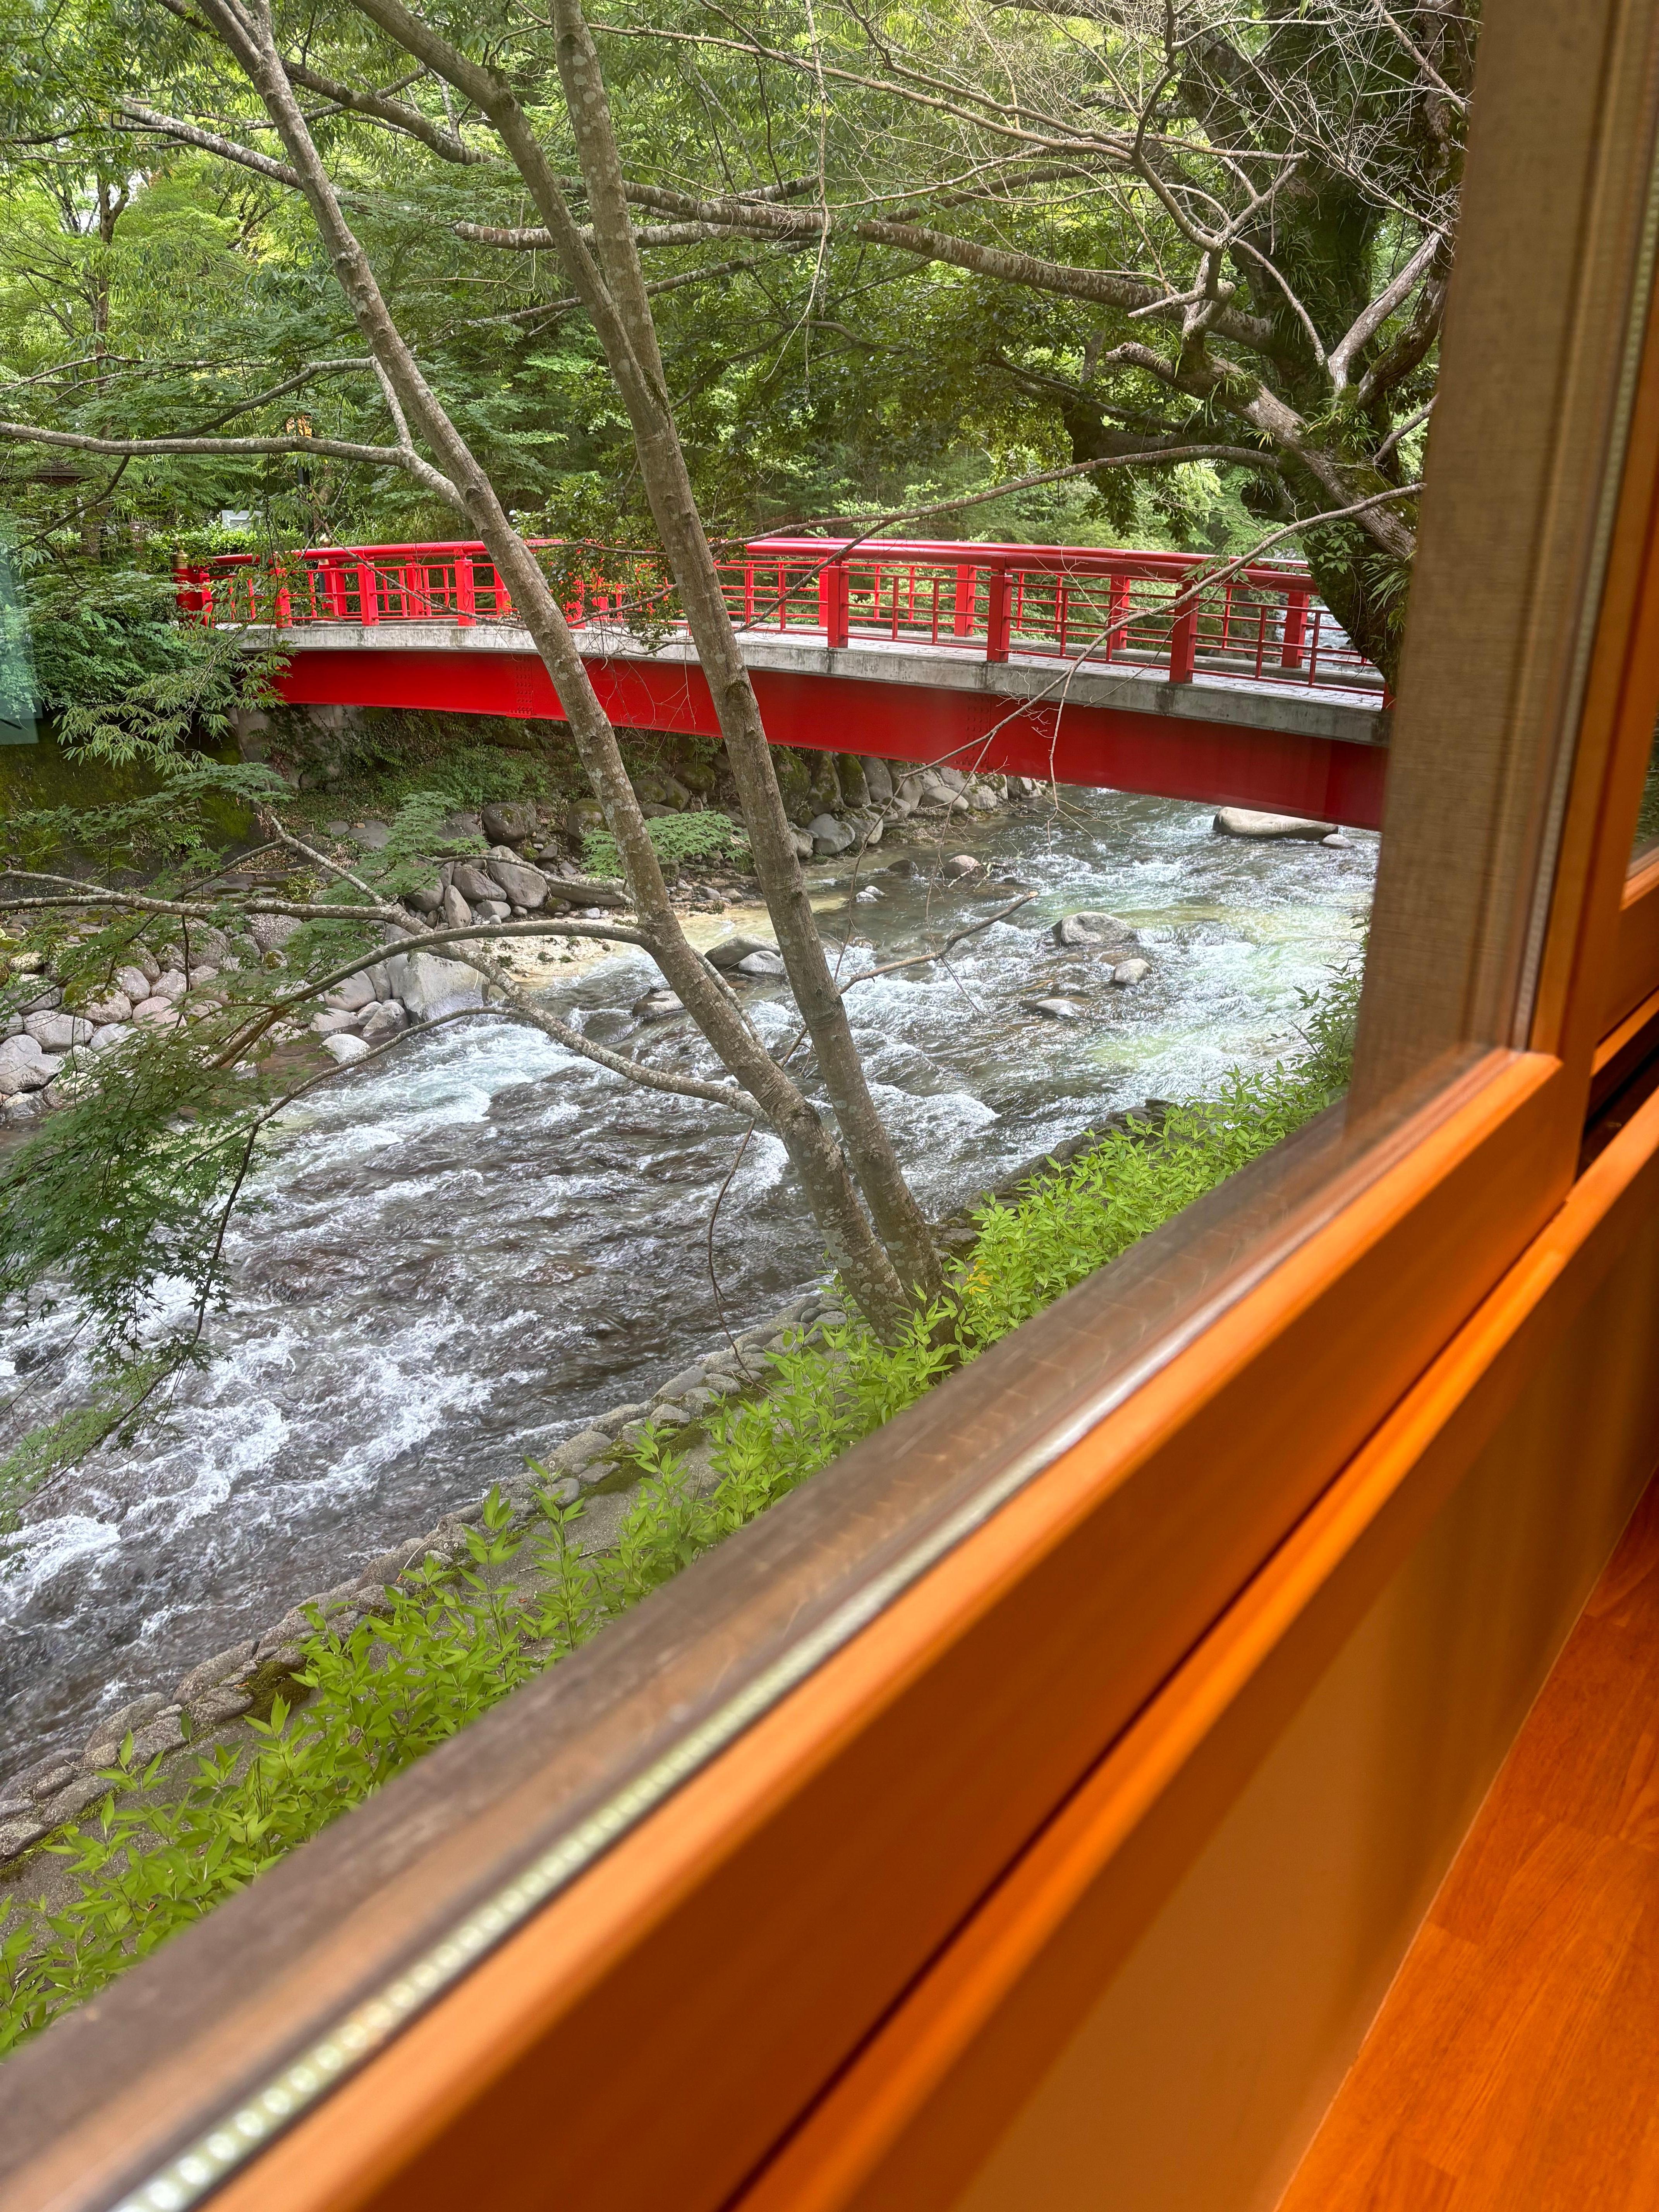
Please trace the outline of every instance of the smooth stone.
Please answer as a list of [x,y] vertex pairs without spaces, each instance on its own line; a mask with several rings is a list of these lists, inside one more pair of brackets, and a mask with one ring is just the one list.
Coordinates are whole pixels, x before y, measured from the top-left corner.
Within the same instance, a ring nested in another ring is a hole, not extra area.
[[781,977],[787,974],[785,963],[780,953],[769,948],[763,948],[746,955],[737,963],[736,973],[750,978]]
[[480,901],[476,909],[476,918],[482,923],[498,923],[508,920],[512,911],[509,902],[501,897]]
[[422,915],[435,915],[443,905],[444,888],[441,884],[404,893],[402,901],[410,911]]
[[347,978],[324,994],[324,1003],[328,1008],[353,1012],[359,1011],[374,1003],[377,996],[371,979],[367,972],[362,971]]
[[[115,991],[102,999],[88,1002],[82,1008],[86,1018],[95,1024],[100,1025],[113,1023],[125,1023],[130,1018],[132,1009],[132,1000],[124,991]],[[149,995],[147,988],[143,995]]]
[[493,878],[482,866],[469,861],[461,861],[455,865],[451,880],[452,888],[471,904],[494,898],[497,887]]
[[376,1048],[403,1032],[408,1025],[408,1015],[400,1003],[392,1000],[376,1005],[363,1021],[359,1033],[366,1043]]
[[349,1065],[366,1058],[373,1048],[361,1037],[349,1033],[339,1033],[323,1037],[323,1047],[339,1064]]
[[20,1092],[40,1089],[61,1071],[62,1059],[46,1054],[37,1039],[25,1032],[0,1043],[0,1097],[11,1097]]
[[179,1018],[178,1008],[170,1000],[158,995],[143,1001],[134,1008],[134,1021],[163,1027],[176,1024]]
[[684,1011],[683,1002],[673,992],[664,988],[651,992],[636,1002],[629,1010],[635,1018],[649,1021],[668,1018]]
[[611,1454],[613,1445],[613,1437],[598,1427],[590,1427],[568,1438],[558,1446],[554,1455],[555,1462],[563,1471],[578,1474]]
[[874,806],[884,808],[890,805],[894,796],[894,784],[890,771],[886,763],[879,758],[871,757],[864,760],[863,764],[869,799]]
[[1151,963],[1144,957],[1134,957],[1120,963],[1113,969],[1110,981],[1114,986],[1121,987],[1133,985],[1143,980],[1151,971]]
[[89,1042],[94,1033],[93,1023],[83,1018],[59,1012],[31,1014],[25,1019],[24,1029],[46,1052],[64,1053],[75,1046]]
[[1320,842],[1337,831],[1337,825],[1329,822],[1315,822],[1298,817],[1224,806],[1213,817],[1213,834],[1261,840],[1299,840]]
[[534,833],[538,823],[535,807],[524,802],[500,801],[487,803],[480,811],[481,833],[490,844],[520,845]]
[[112,1022],[96,1030],[91,1042],[91,1049],[95,1053],[101,1054],[118,1046],[134,1034],[131,1025],[125,1022]]
[[466,899],[453,883],[443,890],[441,902],[442,918],[446,927],[455,929],[465,928],[471,924],[473,917]]
[[247,1638],[193,1668],[178,1683],[173,1701],[187,1707],[205,1691],[222,1685],[237,1683],[252,1667],[258,1638]]
[[392,990],[410,1012],[422,1019],[434,1019],[447,1013],[483,1007],[483,981],[472,968],[426,951],[396,953],[386,963]]
[[44,1110],[44,1092],[36,1091],[19,1093],[5,1098],[0,1105],[0,1122],[8,1127],[28,1126],[43,1117]]
[[119,992],[128,1000],[129,1009],[150,995],[150,979],[137,967],[130,964],[122,966],[116,970],[113,981]]
[[775,948],[762,940],[742,935],[735,934],[717,943],[705,952],[704,957],[719,970],[734,969],[744,957],[757,951],[775,951]]
[[256,1700],[251,1692],[237,1686],[222,1686],[205,1690],[188,1708],[188,1716],[193,1733],[199,1735],[243,1716],[252,1709]]
[[489,863],[489,873],[511,903],[533,912],[545,904],[549,891],[549,879],[541,871],[514,858],[492,857]]
[[321,1036],[326,1036],[356,1028],[361,1018],[356,1012],[334,1009],[320,1012],[313,1018],[309,1026],[313,1032]]
[[365,849],[371,851],[383,850],[389,843],[391,836],[391,827],[384,822],[369,819],[351,833],[356,843]]
[[1055,922],[1050,933],[1053,941],[1058,945],[1069,948],[1097,946],[1103,943],[1103,939],[1085,927],[1077,915],[1068,915]]
[[960,854],[948,859],[944,865],[942,872],[948,877],[963,878],[977,874],[981,872],[981,863],[971,854]]
[[596,1417],[592,1425],[592,1429],[614,1438],[627,1424],[645,1416],[651,1409],[646,1402],[631,1402],[611,1409]]
[[299,917],[280,915],[254,915],[249,918],[249,933],[259,951],[264,954],[277,952],[302,926]]
[[1320,842],[1325,848],[1335,849],[1352,849],[1353,841],[1339,830],[1324,836]]
[[167,969],[157,979],[152,988],[151,996],[174,1003],[183,999],[188,988],[185,974],[180,969]]
[[1022,1001],[1024,1010],[1054,1019],[1072,1022],[1082,1020],[1086,1017],[1087,1008],[1076,1001],[1057,996]]
[[678,1373],[659,1389],[654,1395],[655,1402],[659,1404],[670,1400],[678,1400],[703,1384],[704,1369],[700,1364]]

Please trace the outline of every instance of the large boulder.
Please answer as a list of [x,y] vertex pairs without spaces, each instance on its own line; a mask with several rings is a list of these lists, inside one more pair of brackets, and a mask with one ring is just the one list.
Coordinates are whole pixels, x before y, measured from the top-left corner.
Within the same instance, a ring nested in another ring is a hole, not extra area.
[[472,915],[468,902],[453,883],[443,890],[441,905],[441,919],[446,927],[452,928],[465,928],[472,921]]
[[302,925],[298,917],[278,915],[254,915],[249,920],[249,930],[255,945],[263,954],[280,953],[282,948]]
[[38,1040],[26,1031],[0,1042],[0,1098],[42,1088],[60,1072],[62,1058],[46,1054]]
[[421,1019],[434,1019],[443,1015],[483,1006],[483,981],[471,968],[423,951],[392,954],[386,963],[392,991],[410,1013]]
[[887,763],[880,758],[872,757],[864,761],[862,765],[870,802],[875,807],[885,809],[893,799],[895,786]]
[[532,805],[521,802],[502,801],[486,804],[481,811],[482,833],[489,843],[519,846],[533,835],[537,826],[536,811]]
[[483,866],[466,860],[456,863],[452,878],[452,887],[471,904],[477,904],[496,896],[496,884]]
[[1213,817],[1213,834],[1255,840],[1290,840],[1319,842],[1336,832],[1337,825],[1330,822],[1315,822],[1300,817],[1262,812],[1236,807],[1224,807]]
[[815,853],[821,857],[835,856],[847,850],[855,841],[855,833],[847,823],[827,812],[815,816],[805,826],[813,841]]
[[64,1053],[74,1045],[88,1043],[93,1036],[93,1024],[84,1018],[62,1012],[30,1014],[25,1019],[24,1029],[47,1053]]
[[[125,1023],[130,1018],[132,1002],[130,995],[118,989],[98,1000],[87,1002],[82,1010],[88,1020],[95,1024]],[[149,991],[147,984],[140,996],[149,996]]]
[[1055,943],[1066,948],[1099,948],[1118,956],[1138,945],[1139,941],[1134,931],[1119,918],[1109,913],[1095,910],[1080,910],[1057,921],[1051,933]]
[[522,862],[494,857],[488,863],[489,875],[510,903],[531,911],[544,905],[549,893],[549,878],[539,870]]
[[123,965],[115,971],[114,982],[118,991],[128,1001],[128,1010],[151,994],[152,979],[143,968],[131,963]]
[[350,1012],[359,1011],[374,1003],[377,996],[371,979],[366,972],[358,971],[325,994],[325,1003],[331,1009]]
[[746,957],[758,952],[773,952],[776,948],[765,942],[739,934],[735,934],[719,942],[707,951],[704,956],[712,965],[724,972],[737,969]]

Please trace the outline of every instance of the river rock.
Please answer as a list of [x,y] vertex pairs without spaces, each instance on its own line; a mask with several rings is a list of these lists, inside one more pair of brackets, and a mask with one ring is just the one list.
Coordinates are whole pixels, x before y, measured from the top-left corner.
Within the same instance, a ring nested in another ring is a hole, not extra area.
[[629,1011],[635,1018],[648,1021],[665,1019],[684,1012],[683,1001],[672,990],[663,988],[653,990],[635,1003]]
[[256,945],[263,954],[280,953],[282,948],[302,926],[298,917],[281,915],[253,915],[249,921],[249,932]]
[[613,1438],[595,1426],[579,1432],[559,1445],[553,1455],[554,1462],[562,1472],[582,1475],[591,1468],[608,1461],[613,1448]]
[[475,918],[482,923],[497,923],[507,921],[513,909],[507,900],[500,898],[480,900],[475,909]]
[[822,813],[813,817],[805,826],[813,841],[814,854],[819,857],[833,857],[848,849],[854,841],[855,833],[845,823],[830,814]]
[[1352,848],[1353,841],[1339,830],[1335,830],[1321,839],[1322,845],[1328,848],[1346,850]]
[[1022,1001],[1024,1010],[1053,1019],[1069,1022],[1079,1021],[1086,1018],[1087,1007],[1073,1000],[1054,996]]
[[39,1090],[60,1072],[61,1060],[46,1054],[37,1038],[25,1031],[0,1043],[0,1097],[9,1097],[21,1092]]
[[443,904],[444,885],[434,882],[432,885],[403,894],[404,903],[413,912],[424,915],[437,913]]
[[46,1823],[30,1814],[0,1822],[0,1861],[14,1858],[48,1833]]
[[61,1053],[68,1051],[72,1046],[89,1042],[93,1035],[93,1024],[85,1018],[61,1012],[30,1014],[25,1020],[24,1030],[47,1052]]
[[981,872],[981,863],[972,854],[961,854],[950,857],[945,863],[942,872],[950,878],[967,878]]
[[205,1690],[186,1710],[191,1734],[200,1735],[247,1714],[256,1703],[252,1692],[239,1686],[224,1685]]
[[224,1685],[237,1685],[253,1666],[258,1638],[246,1638],[193,1668],[176,1686],[172,1701],[188,1707],[208,1690]]
[[716,969],[725,971],[735,969],[744,959],[757,952],[775,951],[776,948],[760,940],[737,933],[715,944],[703,956]]
[[886,762],[879,758],[872,757],[864,760],[863,766],[870,804],[878,808],[884,808],[890,805],[894,795],[894,784],[891,773]]
[[180,1018],[178,1008],[169,999],[155,994],[134,1007],[134,1022],[164,1027],[175,1025]]
[[528,911],[538,910],[545,902],[549,893],[549,879],[540,870],[519,860],[492,857],[489,863],[489,874],[510,902]]
[[[116,990],[100,1000],[88,1002],[82,1010],[87,1019],[95,1024],[126,1022],[131,1017],[132,1002],[125,992]],[[147,988],[143,995],[149,995]]]
[[[1139,939],[1133,929],[1115,915],[1100,910],[1081,910],[1066,919],[1078,924],[1091,941],[1110,951],[1122,951],[1137,946]],[[1078,940],[1060,939],[1056,933],[1056,942],[1074,942]]]
[[408,1024],[408,1016],[403,1006],[394,999],[376,1005],[363,1021],[359,1034],[371,1048],[377,1047],[402,1033]]
[[309,1026],[314,1034],[325,1037],[356,1027],[361,1018],[358,1012],[339,1009],[331,1009],[320,1012],[312,1018]]
[[390,826],[383,822],[372,819],[362,823],[352,833],[356,842],[366,850],[374,851],[383,850],[390,842],[391,833]]
[[109,1794],[110,1785],[94,1775],[80,1774],[52,1798],[38,1805],[37,1814],[51,1828],[76,1819]]
[[100,1054],[118,1045],[135,1034],[130,1023],[116,1021],[97,1028],[91,1041],[91,1049]]
[[775,950],[763,947],[748,954],[738,963],[735,972],[749,978],[773,978],[784,976],[787,971],[782,957]]
[[679,1372],[654,1393],[654,1403],[659,1406],[667,1401],[682,1399],[689,1393],[700,1388],[703,1381],[704,1367],[701,1364]]
[[537,824],[535,807],[522,802],[501,801],[489,803],[482,807],[480,819],[482,834],[492,844],[520,845],[534,833]]
[[325,994],[324,1001],[327,1007],[338,1011],[358,1012],[374,1003],[377,995],[368,973],[361,971],[346,978]]
[[113,981],[118,991],[128,1001],[129,1013],[132,1006],[150,996],[150,980],[144,971],[133,964],[125,964],[115,971]]
[[151,995],[175,1005],[185,997],[187,987],[186,977],[182,970],[167,970],[158,978],[153,987]]
[[456,863],[451,880],[453,888],[472,905],[496,896],[497,885],[483,867],[468,860]]
[[465,928],[471,924],[473,917],[466,899],[452,882],[442,892],[441,915],[446,927],[455,929]]
[[41,1091],[33,1091],[0,1098],[0,1124],[10,1127],[29,1126],[43,1117],[45,1093]]
[[1336,832],[1337,824],[1328,822],[1314,822],[1300,817],[1262,812],[1236,807],[1223,807],[1213,817],[1213,834],[1256,840],[1301,840],[1318,842]]
[[340,1064],[349,1065],[363,1059],[370,1053],[371,1046],[362,1037],[347,1031],[325,1036],[322,1041],[324,1049]]
[[1127,987],[1140,982],[1151,971],[1151,963],[1144,957],[1133,957],[1116,965],[1112,971],[1110,981],[1115,987]]

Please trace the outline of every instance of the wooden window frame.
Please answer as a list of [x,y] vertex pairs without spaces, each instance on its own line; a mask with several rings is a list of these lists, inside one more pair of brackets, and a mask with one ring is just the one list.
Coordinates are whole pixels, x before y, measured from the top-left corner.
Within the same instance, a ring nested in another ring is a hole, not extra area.
[[[1659,868],[1624,875],[1659,682],[1659,343],[1632,319],[1651,249],[1656,0],[1511,0],[1491,11],[1423,529],[1419,591],[1402,678],[1359,1074],[1385,1133],[1368,1146],[1312,1134],[1309,1188],[1283,1199],[1284,1162],[1230,1186],[1183,1235],[1233,1242],[1235,1268],[1166,1308],[1173,1326],[1135,1362],[1107,1357],[1127,1275],[1107,1270],[846,1458],[833,1499],[812,1487],[397,1783],[0,2071],[0,2180],[15,2212],[111,2205],[217,2118],[586,1814],[609,1847],[215,2195],[223,2212],[513,2203],[585,2212],[873,2203],[945,2111],[975,2135],[938,2086],[995,2021],[1000,1983],[983,1974],[925,2075],[866,2065],[984,1944],[1007,1881],[1085,1802],[1114,1835],[1133,1835],[1151,1770],[1125,1756],[1334,1510],[1344,1484],[1495,1299],[1518,1328],[1513,1281],[1565,1233],[1591,1084],[1642,1041],[1628,1022],[1658,987],[1659,953]],[[812,1547],[850,1496],[910,1541],[919,1524],[892,1486],[906,1471],[967,1498],[1002,1480],[996,1510],[973,1521],[769,1702],[753,1668],[810,1613]],[[694,1718],[728,1713],[733,1686],[752,1706],[630,1825],[615,1808]],[[1126,1926],[1152,1876],[1106,1851]],[[1524,237],[1511,205],[1542,172],[1553,195]],[[1475,866],[1457,846],[1455,800],[1486,840]],[[1535,312],[1517,334],[1510,301],[1524,279]]]

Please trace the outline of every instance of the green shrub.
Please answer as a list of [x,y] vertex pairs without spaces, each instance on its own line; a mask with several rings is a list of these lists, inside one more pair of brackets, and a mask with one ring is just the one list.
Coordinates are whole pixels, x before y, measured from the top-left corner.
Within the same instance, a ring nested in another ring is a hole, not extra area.
[[[1219,1098],[1171,1110],[1160,1126],[1112,1133],[1068,1165],[1037,1177],[1012,1203],[988,1202],[977,1214],[978,1237],[938,1305],[916,1316],[901,1341],[885,1345],[854,1319],[811,1345],[798,1337],[767,1358],[767,1395],[716,1409],[710,1424],[716,1486],[702,1496],[691,1491],[672,1435],[648,1430],[635,1456],[643,1478],[611,1549],[585,1556],[573,1541],[581,1510],[542,1493],[542,1524],[527,1542],[508,1534],[506,1502],[492,1497],[465,1565],[453,1575],[429,1566],[387,1595],[387,1611],[338,1638],[318,1622],[301,1679],[310,1701],[255,1727],[252,1755],[216,1750],[181,1785],[156,1762],[134,1775],[130,1738],[99,1815],[46,1848],[68,1861],[80,1893],[67,1909],[24,1911],[0,1941],[0,2055],[15,2047],[543,1669],[555,1662],[1017,1326],[1334,1101],[1346,1084],[1359,981],[1354,973],[1309,1007],[1304,1053],[1295,1063],[1229,1079]],[[501,1588],[499,1571],[515,1561],[532,1570],[521,1586]]]
[[[718,865],[746,862],[750,848],[744,834],[725,813],[712,809],[659,817],[647,822],[647,835],[660,860],[669,864]],[[588,873],[598,878],[618,878],[622,873],[617,848],[609,832],[595,830],[584,838],[584,865]]]

